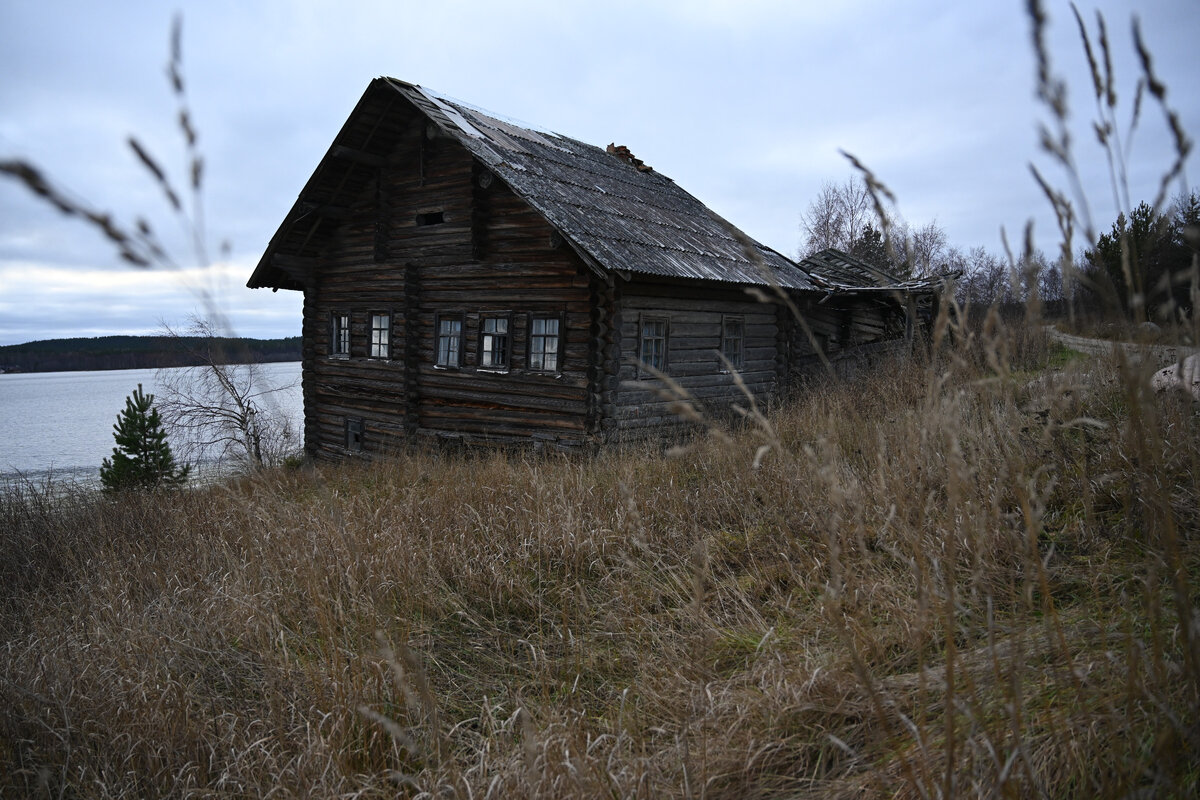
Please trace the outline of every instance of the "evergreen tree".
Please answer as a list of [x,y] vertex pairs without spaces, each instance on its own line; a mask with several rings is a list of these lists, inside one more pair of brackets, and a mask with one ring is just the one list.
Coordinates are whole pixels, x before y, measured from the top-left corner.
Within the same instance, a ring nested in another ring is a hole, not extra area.
[[881,232],[872,225],[868,223],[862,233],[850,248],[849,254],[881,269],[896,272],[901,265],[897,265],[889,253],[888,249]]
[[1200,221],[1200,197],[1192,193],[1178,199],[1173,210],[1161,215],[1145,202],[1140,203],[1129,216],[1120,213],[1110,232],[1101,235],[1095,246],[1085,256],[1093,269],[1106,278],[1124,309],[1136,317],[1173,316],[1176,308],[1191,311],[1189,272],[1195,250],[1185,233]]
[[190,470],[188,466],[178,467],[169,446],[159,413],[153,406],[154,395],[144,394],[140,383],[135,391],[126,400],[126,407],[118,416],[114,429],[114,438],[116,442],[111,459],[105,458],[100,470],[101,481],[106,491],[178,486],[184,482]]

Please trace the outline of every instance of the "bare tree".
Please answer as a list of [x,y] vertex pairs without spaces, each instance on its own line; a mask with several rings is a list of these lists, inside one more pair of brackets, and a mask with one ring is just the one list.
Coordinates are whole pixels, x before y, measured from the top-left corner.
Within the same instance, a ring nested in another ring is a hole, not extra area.
[[1043,263],[1037,274],[1037,281],[1039,296],[1043,302],[1056,302],[1064,299],[1063,275],[1064,271],[1061,267],[1059,261],[1051,262],[1043,258]]
[[945,264],[948,251],[948,239],[946,231],[934,220],[919,228],[910,229],[906,224],[900,226],[896,236],[903,244],[903,260],[907,268],[907,272],[913,277],[925,277],[940,271]]
[[957,285],[957,299],[960,304],[984,307],[1007,300],[1010,290],[1009,268],[1005,261],[982,247],[975,247],[965,253],[953,247],[947,253],[946,261],[952,268],[961,270],[963,274]]
[[838,184],[827,182],[800,218],[800,229],[803,236],[799,257],[803,258],[830,247],[865,258],[878,266],[916,277],[931,275],[946,265],[948,250],[948,238],[944,229],[934,221],[915,228],[888,210],[882,211],[887,218],[881,220],[866,184],[859,176]]
[[[189,458],[231,459],[257,469],[278,463],[296,447],[298,438],[290,420],[275,399],[277,392],[292,387],[271,385],[261,364],[240,354],[228,353],[220,346],[216,326],[207,319],[193,318],[185,335],[201,338],[202,346],[190,349],[199,366],[160,371],[158,406],[169,431],[177,435],[182,453]],[[168,327],[168,335],[183,337]]]
[[800,217],[800,229],[804,238],[799,255],[803,258],[830,247],[849,252],[868,226],[875,222],[875,214],[870,196],[863,181],[855,176],[841,184],[826,182],[820,192]]

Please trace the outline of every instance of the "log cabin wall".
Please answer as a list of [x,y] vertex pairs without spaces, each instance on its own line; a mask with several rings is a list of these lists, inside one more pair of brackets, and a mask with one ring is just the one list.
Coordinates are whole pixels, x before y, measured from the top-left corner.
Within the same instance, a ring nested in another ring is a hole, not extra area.
[[814,347],[819,347],[835,374],[845,377],[885,356],[904,351],[906,346],[904,309],[893,297],[882,294],[869,294],[831,298],[821,295],[807,293],[796,296],[796,305],[812,336],[788,314],[787,337],[790,352],[787,383],[826,372],[827,368]]
[[[638,363],[646,359],[641,349],[654,347],[645,341],[663,331],[665,350],[665,375],[694,398],[704,414],[718,419],[731,415],[731,404],[746,404],[746,398],[718,353],[730,349],[739,375],[756,398],[764,398],[777,390],[780,369],[778,305],[760,302],[747,295],[739,285],[695,281],[671,283],[637,280],[623,285],[616,324],[620,343],[619,388],[612,401],[610,427],[619,438],[635,438],[684,424],[686,420],[671,409],[672,399],[663,392],[663,383]],[[740,344],[732,341],[740,331]],[[663,322],[661,330],[652,326]]]
[[[937,281],[900,279],[832,248],[797,263],[750,239],[622,147],[599,148],[547,131],[525,128],[400,80],[381,78],[372,81],[269,244],[247,285],[303,291],[305,439],[309,452],[334,459],[353,452],[382,453],[416,439],[465,438],[574,447],[679,427],[681,420],[662,393],[672,382],[688,392],[708,415],[721,416],[745,397],[718,352],[731,354],[738,374],[759,397],[775,393],[805,373],[825,371],[820,352],[841,373],[912,342],[914,319],[929,319]],[[787,303],[758,303],[745,288],[788,290],[806,324],[801,326]],[[485,363],[486,343],[507,342],[502,363]],[[639,366],[648,347],[669,381]]]
[[[414,436],[483,439],[500,442],[536,440],[568,448],[586,442],[598,425],[593,398],[600,376],[589,368],[593,322],[591,273],[571,250],[555,239],[546,221],[476,163],[459,143],[437,135],[414,114],[394,113],[382,122],[396,142],[376,180],[355,202],[327,248],[305,292],[303,385],[306,409],[305,441],[309,453],[336,458],[358,449],[370,455],[396,449]],[[533,370],[529,360],[530,320],[553,319],[559,327],[557,362],[553,370]],[[503,319],[508,329],[508,367],[489,369],[481,365],[481,319]],[[443,318],[462,324],[458,364],[437,366],[438,322]],[[388,357],[371,357],[371,317],[376,314],[390,314]],[[343,357],[332,352],[334,315],[350,316],[350,353]]]

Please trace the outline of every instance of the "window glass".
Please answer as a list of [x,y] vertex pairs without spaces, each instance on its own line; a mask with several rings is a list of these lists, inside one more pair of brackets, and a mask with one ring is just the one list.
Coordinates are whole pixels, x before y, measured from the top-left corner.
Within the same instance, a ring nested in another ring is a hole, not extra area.
[[389,314],[372,314],[370,357],[385,359],[390,357],[390,327],[391,318]]
[[350,318],[348,313],[334,313],[332,319],[332,331],[331,352],[332,356],[347,357],[350,353]]
[[438,321],[438,331],[436,361],[436,365],[458,367],[461,363],[462,317],[440,317]]
[[530,322],[529,345],[529,370],[554,372],[558,371],[559,357],[559,332],[560,322],[559,318],[541,317],[533,317]]
[[665,319],[655,318],[642,319],[641,327],[640,358],[645,367],[652,368],[661,372],[665,372],[666,366],[667,323]]
[[479,363],[480,368],[505,369],[509,366],[509,321],[507,317],[486,317],[481,320],[480,338]]
[[360,418],[345,418],[345,445],[346,449],[354,451],[361,451],[364,428],[363,420]]
[[728,317],[723,319],[722,346],[722,353],[727,361],[735,368],[740,370],[744,365],[744,322],[742,318],[734,317]]

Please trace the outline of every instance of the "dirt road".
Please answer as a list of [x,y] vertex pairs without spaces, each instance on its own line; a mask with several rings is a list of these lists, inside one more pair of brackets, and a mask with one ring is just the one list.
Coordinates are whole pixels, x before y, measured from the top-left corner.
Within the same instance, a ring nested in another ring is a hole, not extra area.
[[1062,332],[1049,325],[1045,327],[1050,338],[1076,351],[1092,355],[1106,356],[1112,354],[1115,349],[1122,349],[1129,359],[1139,361],[1149,358],[1159,367],[1167,366],[1178,362],[1178,360],[1196,352],[1196,348],[1167,345],[1149,345],[1126,342],[1116,342],[1108,340],[1082,337]]

